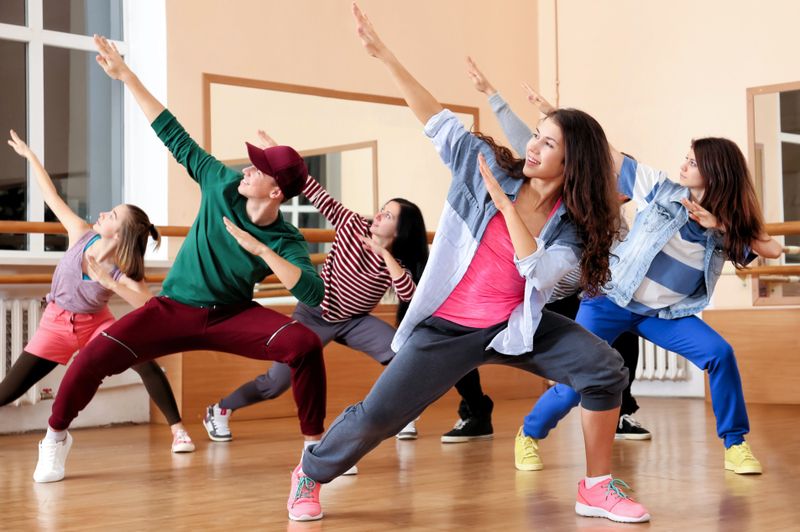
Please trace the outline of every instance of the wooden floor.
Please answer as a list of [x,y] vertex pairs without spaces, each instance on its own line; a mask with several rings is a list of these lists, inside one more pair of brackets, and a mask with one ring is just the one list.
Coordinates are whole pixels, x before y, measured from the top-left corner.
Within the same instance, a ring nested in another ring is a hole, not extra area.
[[484,442],[442,445],[437,437],[453,423],[454,402],[446,400],[430,407],[419,424],[421,439],[408,442],[386,441],[359,464],[362,473],[356,477],[343,477],[322,488],[325,519],[314,523],[288,522],[285,507],[290,471],[298,460],[301,446],[293,419],[232,422],[235,442],[209,443],[201,426],[189,426],[199,448],[195,454],[171,455],[167,428],[156,425],[125,426],[73,431],[75,440],[64,481],[52,484],[32,483],[38,433],[0,437],[0,530],[290,530],[294,531],[449,530],[597,530],[613,528],[697,531],[800,530],[800,406],[751,405],[752,436],[748,440],[765,467],[765,475],[743,477],[723,470],[722,445],[715,435],[711,405],[696,399],[643,399],[639,417],[654,434],[652,442],[615,442],[615,473],[635,487],[637,497],[648,506],[654,518],[649,525],[623,525],[575,516],[573,509],[576,483],[583,473],[583,448],[577,412],[573,412],[542,446],[546,468],[539,472],[517,472],[513,465],[513,437],[529,401],[502,401],[495,409],[495,440]]

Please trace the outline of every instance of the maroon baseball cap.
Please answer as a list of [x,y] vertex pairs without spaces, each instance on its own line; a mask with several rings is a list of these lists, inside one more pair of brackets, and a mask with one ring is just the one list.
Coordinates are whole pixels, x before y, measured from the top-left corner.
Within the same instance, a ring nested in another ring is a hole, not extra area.
[[259,170],[275,179],[285,198],[288,199],[298,195],[306,184],[308,171],[303,159],[294,149],[288,146],[276,146],[261,148],[246,142],[249,158],[252,164]]

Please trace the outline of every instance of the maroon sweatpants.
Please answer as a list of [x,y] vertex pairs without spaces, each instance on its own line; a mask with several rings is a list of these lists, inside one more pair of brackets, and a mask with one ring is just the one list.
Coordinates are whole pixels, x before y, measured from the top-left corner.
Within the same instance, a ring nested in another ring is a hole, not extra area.
[[131,312],[113,324],[81,350],[69,367],[61,383],[53,406],[49,424],[54,430],[65,430],[82,409],[88,405],[105,377],[121,373],[132,366],[167,354],[197,350],[221,351],[256,359],[282,362],[290,366],[292,386],[302,433],[306,435],[314,435],[323,433],[326,402],[326,379],[320,339],[310,329],[286,316],[252,302],[203,308],[189,306],[163,296],[152,298],[142,307]]

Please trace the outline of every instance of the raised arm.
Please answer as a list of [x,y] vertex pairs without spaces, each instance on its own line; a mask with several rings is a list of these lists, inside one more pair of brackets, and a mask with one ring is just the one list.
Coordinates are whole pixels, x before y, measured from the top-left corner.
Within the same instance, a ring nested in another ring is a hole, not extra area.
[[11,138],[8,143],[16,153],[27,159],[30,164],[37,183],[42,191],[44,200],[67,231],[70,245],[82,236],[91,226],[77,215],[60,196],[48,173],[43,166],[36,155],[30,148],[17,134],[13,129],[9,131]]
[[372,24],[354,1],[352,5],[352,11],[355,19],[358,36],[368,54],[380,60],[387,68],[394,81],[400,90],[409,107],[422,124],[426,124],[431,117],[442,111],[443,107],[406,69],[380,39]]
[[129,90],[144,113],[148,121],[152,123],[164,110],[165,106],[154,97],[124,61],[114,44],[102,36],[94,35],[94,42],[98,52],[96,59],[99,64],[111,79],[120,80]]

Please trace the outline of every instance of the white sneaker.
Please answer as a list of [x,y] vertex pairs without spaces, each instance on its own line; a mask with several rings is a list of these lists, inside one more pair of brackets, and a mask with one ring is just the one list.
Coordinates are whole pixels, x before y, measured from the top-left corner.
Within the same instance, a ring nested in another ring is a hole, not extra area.
[[232,412],[230,409],[220,408],[218,403],[207,407],[206,414],[203,421],[203,424],[207,431],[209,438],[214,441],[221,442],[227,442],[232,440],[232,435],[229,428],[229,420]]
[[416,421],[420,418],[416,418],[407,424],[396,436],[397,439],[402,440],[414,440],[418,438],[418,432],[416,426]]
[[343,473],[341,475],[346,476],[357,475],[359,471],[357,465],[353,465],[353,466]]
[[59,442],[51,442],[43,440],[39,442],[39,453],[37,465],[33,474],[34,481],[38,483],[56,482],[62,480],[65,475],[65,463],[73,441],[71,434],[67,432],[66,438]]
[[184,430],[178,430],[173,438],[171,449],[172,453],[190,453],[195,451],[195,446],[187,432]]

